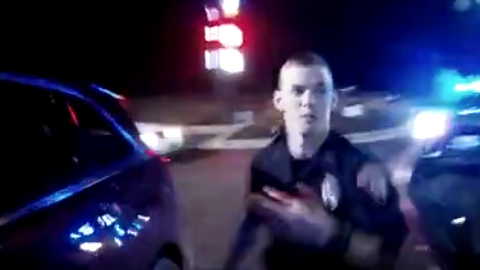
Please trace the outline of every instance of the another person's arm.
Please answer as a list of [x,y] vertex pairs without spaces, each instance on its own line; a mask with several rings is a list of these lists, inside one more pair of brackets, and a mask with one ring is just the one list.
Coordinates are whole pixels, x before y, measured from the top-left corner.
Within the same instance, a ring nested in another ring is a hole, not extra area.
[[354,202],[349,207],[349,213],[356,226],[343,222],[337,242],[340,248],[344,248],[345,258],[353,263],[382,264],[381,269],[389,269],[386,265],[391,264],[395,261],[407,236],[408,231],[404,216],[400,208],[400,201],[398,193],[392,182],[391,175],[385,165],[376,157],[362,152],[344,138],[339,138],[336,146],[345,158],[344,169],[348,170],[349,175],[354,175],[353,184],[348,186],[355,188],[349,192]]
[[346,254],[346,259],[354,262],[368,256],[368,250],[371,254],[370,257],[375,259],[375,264],[384,269],[388,269],[392,267],[407,236],[408,230],[403,213],[401,213],[399,195],[396,189],[392,184],[390,175],[385,167],[379,162],[374,159],[365,159],[359,167],[357,177],[357,186],[359,189],[360,204],[356,206],[358,214],[362,215],[366,226],[366,231],[357,231],[353,227],[349,247]]

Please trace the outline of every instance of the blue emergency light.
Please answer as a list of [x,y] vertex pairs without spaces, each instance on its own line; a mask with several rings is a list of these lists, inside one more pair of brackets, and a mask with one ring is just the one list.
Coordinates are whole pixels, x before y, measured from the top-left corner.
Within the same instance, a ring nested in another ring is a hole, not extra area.
[[460,92],[467,92],[480,93],[480,79],[464,83],[460,83],[455,86],[455,91]]

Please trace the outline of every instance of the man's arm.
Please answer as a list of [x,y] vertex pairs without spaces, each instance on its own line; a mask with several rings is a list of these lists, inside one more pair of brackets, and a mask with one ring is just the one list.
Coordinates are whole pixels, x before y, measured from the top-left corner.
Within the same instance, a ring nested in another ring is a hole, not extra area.
[[238,268],[242,262],[249,251],[254,247],[256,240],[257,228],[259,227],[260,223],[259,217],[252,213],[247,212],[234,239],[233,245],[227,258],[226,263],[224,267],[225,270],[233,270]]
[[[224,267],[225,270],[232,270],[237,269],[242,262],[246,255],[254,246],[256,241],[256,237],[258,229],[261,224],[261,217],[249,209],[249,206],[247,205],[245,215],[234,239],[233,244]],[[252,164],[250,175],[250,189],[248,197],[254,194],[259,194],[263,187],[263,183],[259,171],[255,169]],[[247,199],[247,203],[248,205],[248,198]]]

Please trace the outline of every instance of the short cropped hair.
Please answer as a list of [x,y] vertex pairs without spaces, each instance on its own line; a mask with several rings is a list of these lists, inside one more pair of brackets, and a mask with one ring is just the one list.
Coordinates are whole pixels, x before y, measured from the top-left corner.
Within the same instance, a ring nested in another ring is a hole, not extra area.
[[329,66],[325,59],[319,55],[315,53],[308,51],[303,51],[305,52],[300,52],[293,55],[289,58],[287,60],[284,64],[283,66],[292,65],[292,64],[304,66],[324,66],[328,67]]
[[279,73],[278,82],[278,86],[280,87],[282,75],[285,69],[293,65],[306,66],[319,66],[324,67],[328,69],[330,69],[330,67],[325,59],[321,56],[313,52],[309,51],[306,51],[302,52],[296,53],[289,58],[287,60],[282,66]]

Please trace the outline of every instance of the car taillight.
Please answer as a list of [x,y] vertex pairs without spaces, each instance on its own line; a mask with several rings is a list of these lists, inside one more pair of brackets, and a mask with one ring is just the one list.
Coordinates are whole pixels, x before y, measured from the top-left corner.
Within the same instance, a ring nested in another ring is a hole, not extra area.
[[146,149],[148,150],[145,150],[145,154],[150,157],[153,157],[157,155],[158,154],[154,153],[156,152],[150,149]]
[[160,143],[160,138],[156,133],[152,132],[145,132],[140,134],[140,138],[149,148],[154,150],[159,148]]
[[123,97],[120,99],[118,99],[120,105],[123,109],[127,109],[128,107],[128,99],[127,99]]
[[[148,150],[145,150],[146,155],[150,157],[154,157],[159,155],[155,152],[155,151],[151,149],[146,149]],[[169,157],[163,156],[161,156],[159,157],[161,162],[166,163],[172,162],[171,161],[171,159]]]
[[162,162],[169,163],[171,161],[170,158],[162,156],[161,158],[160,158]]

